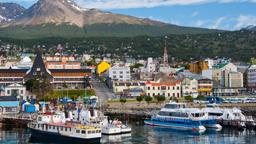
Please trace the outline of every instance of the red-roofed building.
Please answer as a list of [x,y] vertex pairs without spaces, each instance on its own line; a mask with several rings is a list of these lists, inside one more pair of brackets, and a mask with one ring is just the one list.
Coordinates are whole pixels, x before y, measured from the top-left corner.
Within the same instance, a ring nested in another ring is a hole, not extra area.
[[179,80],[174,80],[176,81],[164,82],[155,82],[157,81],[146,82],[145,88],[145,92],[147,95],[148,96],[158,96],[173,97],[177,97],[177,98],[181,97],[181,81]]

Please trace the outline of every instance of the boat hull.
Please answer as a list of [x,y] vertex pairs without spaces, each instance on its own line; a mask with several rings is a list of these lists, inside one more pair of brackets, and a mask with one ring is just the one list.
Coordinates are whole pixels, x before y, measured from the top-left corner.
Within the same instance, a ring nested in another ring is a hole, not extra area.
[[148,125],[155,126],[167,127],[173,129],[179,130],[192,131],[203,132],[207,129],[205,127],[201,125],[197,126],[189,125],[182,125],[174,124],[170,123],[160,122],[149,120],[145,120],[144,123]]
[[31,134],[32,134],[31,137],[30,141],[33,142],[33,141],[38,142],[39,139],[41,141],[39,142],[53,143],[51,142],[58,143],[64,143],[62,142],[69,143],[82,143],[95,144],[100,143],[101,138],[93,138],[89,139],[79,138],[64,136],[61,135],[57,133],[50,132],[44,131],[33,129],[30,128]]

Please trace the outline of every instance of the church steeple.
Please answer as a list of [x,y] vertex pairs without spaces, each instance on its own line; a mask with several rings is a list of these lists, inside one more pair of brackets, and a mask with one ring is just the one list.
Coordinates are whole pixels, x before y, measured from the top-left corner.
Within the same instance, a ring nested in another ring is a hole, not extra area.
[[168,66],[168,55],[167,46],[167,42],[165,39],[165,46],[164,50],[163,63],[164,66]]

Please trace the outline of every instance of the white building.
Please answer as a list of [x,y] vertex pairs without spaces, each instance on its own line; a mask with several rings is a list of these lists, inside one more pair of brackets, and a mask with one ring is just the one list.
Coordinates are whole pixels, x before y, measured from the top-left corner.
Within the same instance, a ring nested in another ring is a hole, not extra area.
[[190,78],[186,78],[182,81],[181,86],[182,84],[182,96],[191,96],[195,98],[198,96],[198,81],[196,79]]
[[118,81],[114,81],[112,85],[113,88],[113,92],[117,94],[118,93],[122,93],[126,90],[137,89],[142,89],[144,91],[145,86],[145,82],[141,81],[128,81],[124,82]]
[[147,96],[152,96],[150,97],[157,96],[173,97],[177,97],[177,98],[181,97],[181,81],[177,80],[178,81],[170,82],[161,82],[153,81],[149,82],[151,81],[146,82],[145,88],[145,92]]
[[256,65],[252,65],[252,67],[251,65],[247,72],[247,83],[249,88],[253,90],[256,90]]
[[141,72],[150,73],[152,73],[156,71],[156,65],[153,60],[154,59],[150,57],[150,59],[149,57],[145,65],[142,69]]
[[4,96],[14,96],[18,98],[22,97],[23,100],[26,100],[31,98],[33,97],[27,97],[26,92],[26,88],[25,86],[20,84],[14,83],[15,84],[8,85],[8,86],[4,88],[5,94],[4,92]]
[[107,73],[109,77],[113,80],[118,81],[127,81],[131,80],[131,78],[130,67],[122,66],[118,66],[116,65],[112,67],[108,70],[108,73]]

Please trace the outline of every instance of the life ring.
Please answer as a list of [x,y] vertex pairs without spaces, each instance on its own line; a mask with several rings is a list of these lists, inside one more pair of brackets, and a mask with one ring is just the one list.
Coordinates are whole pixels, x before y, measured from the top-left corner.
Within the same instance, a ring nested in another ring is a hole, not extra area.
[[36,120],[37,116],[34,114],[31,116],[32,120]]

